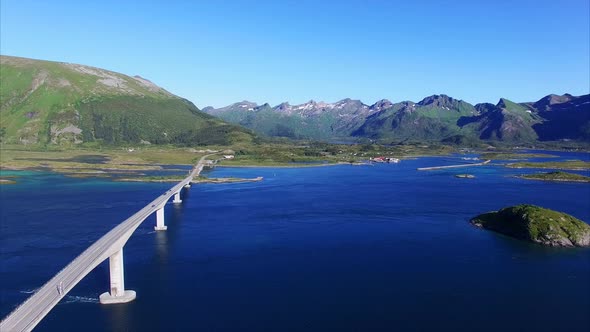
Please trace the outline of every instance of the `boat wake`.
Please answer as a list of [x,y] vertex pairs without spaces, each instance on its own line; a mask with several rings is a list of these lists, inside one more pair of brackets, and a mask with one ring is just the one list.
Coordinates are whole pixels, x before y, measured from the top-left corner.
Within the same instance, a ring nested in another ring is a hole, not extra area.
[[36,289],[28,290],[21,290],[20,293],[26,294],[30,294],[35,293],[38,289],[37,287]]
[[99,303],[99,299],[98,298],[94,298],[81,296],[73,296],[67,295],[69,296],[64,297],[63,301],[59,304],[81,303]]

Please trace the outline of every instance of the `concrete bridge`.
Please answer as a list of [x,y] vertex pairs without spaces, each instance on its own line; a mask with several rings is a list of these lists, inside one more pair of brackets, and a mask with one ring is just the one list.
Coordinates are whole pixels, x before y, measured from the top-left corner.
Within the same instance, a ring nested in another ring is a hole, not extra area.
[[420,171],[435,170],[441,169],[456,168],[470,167],[477,166],[482,166],[486,165],[492,161],[490,160],[486,160],[486,161],[479,163],[464,164],[456,165],[441,166],[429,167],[418,168],[416,169]]
[[194,177],[198,176],[204,167],[206,158],[213,154],[209,154],[202,157],[188,176],[133,215],[118,225],[98,240],[82,253],[5,318],[0,324],[0,331],[31,331],[67,293],[81,280],[97,266],[109,258],[110,278],[110,291],[100,295],[100,304],[126,303],[134,300],[136,295],[135,291],[125,289],[124,276],[123,248],[130,237],[142,222],[151,214],[156,213],[156,231],[162,231],[166,230],[164,218],[164,206],[173,195],[173,203],[181,203],[181,193],[183,189],[188,190]]

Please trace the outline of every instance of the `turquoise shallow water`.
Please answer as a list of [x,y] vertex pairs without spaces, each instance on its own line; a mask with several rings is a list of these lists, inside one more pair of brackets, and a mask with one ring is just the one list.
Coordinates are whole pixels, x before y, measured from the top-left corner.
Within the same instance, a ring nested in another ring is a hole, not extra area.
[[[127,305],[104,306],[97,303],[98,295],[108,289],[108,264],[103,263],[67,295],[39,326],[38,331],[146,331],[150,330],[257,331],[425,331],[585,331],[590,324],[590,250],[545,248],[472,227],[467,221],[476,214],[514,204],[531,203],[566,212],[590,222],[590,184],[554,183],[516,179],[512,176],[526,172],[492,165],[477,168],[418,172],[417,167],[462,163],[459,156],[423,158],[373,166],[343,166],[304,168],[216,168],[210,176],[265,177],[261,183],[193,185],[181,206],[166,205],[167,232],[153,232],[154,216],[144,222],[125,246],[126,287],[137,291],[137,300]],[[70,179],[56,174],[35,172],[22,175],[17,185],[0,187],[2,317],[98,238],[168,188],[170,184],[115,183],[99,179]],[[562,154],[562,159],[588,158],[587,154]],[[476,179],[457,179],[453,174],[472,173]]]

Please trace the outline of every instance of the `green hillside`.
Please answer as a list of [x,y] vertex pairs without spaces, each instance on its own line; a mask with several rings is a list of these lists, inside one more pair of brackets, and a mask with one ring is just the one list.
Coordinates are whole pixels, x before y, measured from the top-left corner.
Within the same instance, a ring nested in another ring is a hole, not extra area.
[[272,108],[269,104],[258,105],[247,101],[237,103],[218,109],[207,107],[203,109],[210,114],[229,122],[241,125],[263,135],[277,137],[285,137],[293,139],[309,139],[326,140],[349,137],[351,132],[359,127],[364,120],[363,111],[367,112],[367,106],[356,100],[346,99],[334,104],[318,103],[313,101],[300,105],[291,105],[284,103]]
[[132,77],[102,69],[81,65],[4,56],[0,56],[0,125],[3,143],[39,146],[52,145],[78,145],[138,143],[149,144],[229,144],[237,140],[252,140],[251,133],[235,125],[231,125],[202,112],[191,102],[176,96],[138,76]]
[[457,123],[461,117],[472,117],[476,112],[475,108],[470,104],[463,101],[454,99],[445,95],[435,95],[426,98],[419,103],[407,102],[394,104],[392,107],[368,117],[364,124],[352,134],[356,136],[367,137],[376,139],[383,138],[403,140],[440,140],[450,137],[462,136],[469,137],[475,137],[477,133],[469,128],[458,127]]
[[298,138],[309,137],[323,139],[330,137],[322,130],[322,122],[317,119],[314,121],[307,121],[303,118],[290,116],[274,111],[269,105],[265,104],[250,112],[244,112],[232,109],[219,114],[220,118],[229,122],[238,124],[268,136],[284,137],[297,139]]

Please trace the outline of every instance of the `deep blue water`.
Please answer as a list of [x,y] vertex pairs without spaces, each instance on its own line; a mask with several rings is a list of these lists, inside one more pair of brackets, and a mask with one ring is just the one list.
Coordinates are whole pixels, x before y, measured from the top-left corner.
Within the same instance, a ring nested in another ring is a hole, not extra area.
[[[421,158],[394,164],[300,168],[216,168],[209,176],[264,177],[262,182],[239,184],[209,184],[192,186],[181,206],[166,205],[167,232],[154,232],[155,216],[146,219],[124,248],[126,287],[137,292],[137,300],[126,305],[98,305],[98,296],[109,289],[107,262],[90,273],[38,326],[38,331],[147,331],[151,330],[182,331],[587,331],[590,321],[590,251],[586,249],[553,249],[523,242],[471,226],[467,220],[480,213],[519,203],[530,203],[566,212],[590,222],[590,184],[554,183],[516,179],[512,176],[530,171],[493,166],[420,172],[415,168],[464,162],[458,156]],[[5,315],[99,237],[169,188],[171,184],[117,183],[102,179],[75,179],[43,172],[14,172],[21,175],[18,184],[0,186],[1,316]],[[559,154],[564,159],[588,159],[588,154]],[[477,175],[475,179],[457,179],[453,175],[461,172]]]

